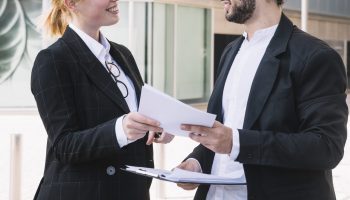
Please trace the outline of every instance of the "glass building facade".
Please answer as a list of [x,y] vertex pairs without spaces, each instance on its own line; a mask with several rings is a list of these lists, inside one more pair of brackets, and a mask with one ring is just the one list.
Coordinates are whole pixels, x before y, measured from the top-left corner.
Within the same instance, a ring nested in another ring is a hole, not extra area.
[[[348,0],[308,0],[309,4],[309,12],[312,13],[331,16],[340,17],[350,17],[350,1]],[[301,1],[297,0],[286,0],[284,7],[287,9],[292,10],[300,11],[301,9]]]

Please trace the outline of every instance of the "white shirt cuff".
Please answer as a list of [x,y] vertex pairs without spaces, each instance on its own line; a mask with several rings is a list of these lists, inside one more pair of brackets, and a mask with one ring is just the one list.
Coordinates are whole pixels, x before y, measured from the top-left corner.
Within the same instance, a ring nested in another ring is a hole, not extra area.
[[123,118],[126,116],[124,115],[122,116],[121,116],[116,120],[115,129],[116,136],[117,140],[118,143],[120,148],[121,148],[137,140],[128,140],[126,135],[124,131],[122,121],[123,123]]
[[202,173],[203,172],[200,164],[198,160],[194,158],[189,158],[186,160],[191,160],[195,161],[198,165],[196,165],[200,168],[196,169],[199,171],[196,171]]
[[240,149],[239,132],[237,129],[233,129],[232,134],[233,134],[232,141],[233,139],[232,143],[232,147],[230,155],[230,157],[232,160],[236,160],[239,154]]

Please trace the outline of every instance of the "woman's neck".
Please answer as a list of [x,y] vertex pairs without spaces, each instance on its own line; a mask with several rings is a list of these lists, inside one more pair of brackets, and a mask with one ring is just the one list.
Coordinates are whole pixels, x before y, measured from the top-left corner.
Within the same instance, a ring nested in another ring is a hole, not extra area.
[[75,20],[73,19],[71,23],[72,23],[78,28],[94,39],[99,42],[100,33],[99,28],[101,27],[96,27],[89,25],[85,23],[85,24],[77,20]]

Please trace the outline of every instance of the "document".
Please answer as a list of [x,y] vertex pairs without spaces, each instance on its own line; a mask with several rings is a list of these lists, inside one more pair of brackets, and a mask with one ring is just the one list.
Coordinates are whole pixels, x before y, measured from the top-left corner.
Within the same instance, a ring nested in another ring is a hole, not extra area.
[[157,90],[149,85],[145,84],[142,88],[141,96],[139,106],[138,112],[144,115],[160,122],[162,127],[164,131],[174,135],[181,136],[188,136],[188,132],[180,129],[181,124],[188,124],[199,125],[208,127],[212,127],[216,119],[216,115],[201,111],[181,102],[176,99]]
[[122,170],[144,176],[155,178],[166,181],[178,183],[186,183],[203,184],[226,185],[245,185],[245,180],[241,173],[239,177],[229,177],[231,178],[207,174],[188,171],[176,168],[172,171],[158,169],[142,167],[132,166],[126,166],[126,169],[122,168]]

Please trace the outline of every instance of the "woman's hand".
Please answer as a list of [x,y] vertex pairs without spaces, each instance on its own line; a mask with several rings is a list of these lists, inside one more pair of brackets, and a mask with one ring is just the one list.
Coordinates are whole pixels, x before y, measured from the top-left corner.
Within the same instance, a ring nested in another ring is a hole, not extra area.
[[161,143],[166,144],[172,141],[174,137],[174,135],[164,132],[158,132],[150,131],[148,137],[147,143],[145,144],[150,145],[154,142],[155,143]]
[[126,135],[128,140],[137,140],[144,137],[148,131],[158,132],[162,132],[164,130],[160,127],[160,123],[157,121],[144,116],[139,113],[135,112],[131,112],[125,116],[122,123],[123,129]]

